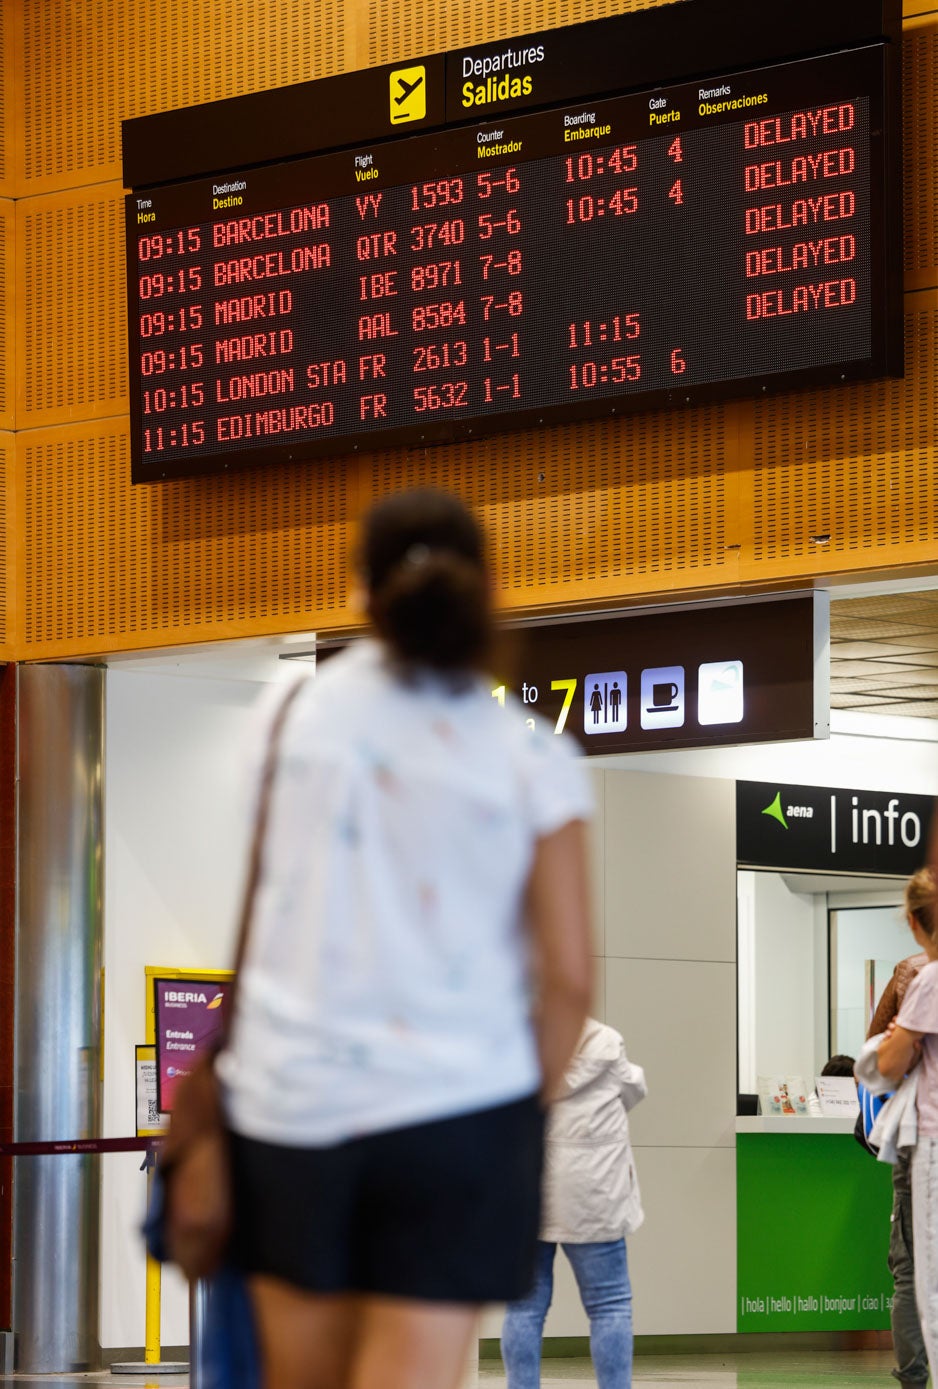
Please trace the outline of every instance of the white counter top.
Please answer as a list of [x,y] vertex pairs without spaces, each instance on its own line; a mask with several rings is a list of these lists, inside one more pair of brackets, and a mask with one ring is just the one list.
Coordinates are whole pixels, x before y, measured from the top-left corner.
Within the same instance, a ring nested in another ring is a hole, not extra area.
[[773,1135],[783,1133],[812,1134],[839,1134],[852,1135],[855,1127],[856,1117],[806,1116],[736,1116],[736,1134],[764,1134]]

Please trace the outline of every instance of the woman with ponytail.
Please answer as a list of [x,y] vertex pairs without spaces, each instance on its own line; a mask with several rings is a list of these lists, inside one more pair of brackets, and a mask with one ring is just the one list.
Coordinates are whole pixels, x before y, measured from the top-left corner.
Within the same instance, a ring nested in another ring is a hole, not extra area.
[[588,1012],[591,977],[584,832],[590,801],[582,765],[562,738],[529,729],[519,706],[500,707],[483,672],[491,641],[490,582],[481,530],[458,500],[438,492],[408,492],[380,504],[364,520],[359,562],[373,633],[328,661],[291,701],[282,723],[267,802],[250,926],[229,1043],[218,1061],[231,1129],[236,1202],[235,1256],[248,1275],[268,1389],[457,1389],[481,1304],[523,1297],[532,1282],[537,1235],[544,1101],[559,1084]]

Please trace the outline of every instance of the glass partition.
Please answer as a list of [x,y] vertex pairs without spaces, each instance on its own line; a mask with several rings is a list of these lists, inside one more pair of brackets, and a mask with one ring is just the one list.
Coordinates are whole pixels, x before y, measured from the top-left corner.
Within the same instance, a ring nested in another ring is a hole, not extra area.
[[834,1051],[855,1056],[865,1040],[871,1017],[882,991],[898,961],[918,951],[899,903],[890,906],[839,908],[830,911],[830,981],[831,1045]]

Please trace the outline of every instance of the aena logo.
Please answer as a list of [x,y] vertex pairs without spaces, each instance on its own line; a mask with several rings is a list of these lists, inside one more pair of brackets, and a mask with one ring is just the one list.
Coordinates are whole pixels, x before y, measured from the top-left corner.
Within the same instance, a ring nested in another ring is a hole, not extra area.
[[815,815],[813,806],[795,805],[789,805],[783,810],[781,802],[781,795],[779,791],[770,805],[763,809],[761,813],[775,819],[786,831],[789,827],[786,815],[790,818],[796,818],[811,819]]
[[[917,812],[913,810],[902,811],[899,796],[889,797],[885,806],[860,806],[860,794],[852,794],[851,799],[848,842],[855,846],[896,846],[900,840],[904,848],[915,848],[920,844],[926,826]],[[771,817],[787,831],[791,819],[814,820],[816,812],[816,806],[797,804],[782,805],[781,792],[777,792],[770,804],[762,809],[761,814]],[[837,793],[832,791],[829,795],[830,807],[830,850],[832,854],[838,853],[838,833],[844,834],[842,807],[838,805]]]

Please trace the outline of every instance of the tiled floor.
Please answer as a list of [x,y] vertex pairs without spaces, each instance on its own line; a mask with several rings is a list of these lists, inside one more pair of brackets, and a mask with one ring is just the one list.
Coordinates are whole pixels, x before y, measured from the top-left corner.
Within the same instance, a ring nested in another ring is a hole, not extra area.
[[[632,1384],[667,1389],[698,1385],[702,1389],[844,1389],[876,1385],[886,1389],[896,1382],[888,1377],[892,1361],[890,1352],[778,1352],[666,1357],[638,1357]],[[145,1376],[116,1376],[105,1374],[69,1376],[24,1376],[0,1377],[0,1389],[45,1385],[50,1389],[93,1389],[97,1386],[124,1389],[154,1385],[164,1389],[187,1389],[186,1377],[149,1378]],[[595,1389],[595,1381],[587,1360],[550,1360],[545,1363],[541,1389]],[[504,1389],[503,1369],[497,1362],[482,1361],[479,1378],[480,1389]]]
[[[888,1376],[893,1362],[890,1352],[774,1352],[662,1357],[641,1356],[636,1359],[633,1380],[635,1386],[655,1386],[659,1389],[698,1386],[702,1389],[790,1389],[842,1389],[846,1387],[879,1385],[885,1389],[897,1383]],[[549,1360],[544,1365],[540,1389],[596,1389],[589,1362]],[[497,1364],[483,1362],[480,1373],[480,1389],[500,1389],[504,1384],[503,1372]]]

